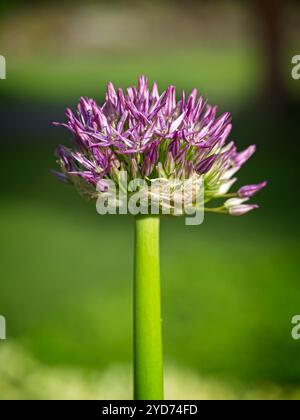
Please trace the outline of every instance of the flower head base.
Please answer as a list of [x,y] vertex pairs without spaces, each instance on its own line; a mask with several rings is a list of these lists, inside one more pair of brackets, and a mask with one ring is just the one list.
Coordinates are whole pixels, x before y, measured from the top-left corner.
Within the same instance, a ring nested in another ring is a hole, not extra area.
[[[107,193],[108,181],[113,180],[120,189],[120,173],[126,171],[128,183],[137,178],[141,178],[149,185],[158,179],[173,181],[192,179],[200,179],[204,186],[205,204],[217,198],[239,197],[248,199],[267,184],[265,183],[243,187],[236,193],[228,194],[229,190],[236,180],[233,176],[252,155],[255,151],[255,146],[251,146],[242,152],[238,153],[234,142],[226,143],[232,129],[230,113],[225,113],[217,118],[217,107],[210,106],[194,89],[187,98],[184,92],[178,102],[176,98],[175,86],[170,86],[160,95],[156,82],[149,90],[147,79],[143,76],[139,78],[138,87],[129,87],[125,93],[121,88],[116,91],[112,83],[108,84],[105,102],[101,107],[92,99],[80,98],[76,116],[69,108],[66,114],[68,120],[66,124],[54,123],[65,127],[73,133],[74,147],[70,149],[60,145],[56,152],[61,171],[60,178],[75,185],[84,196],[96,199],[100,193]],[[258,206],[227,201],[219,208],[210,207],[206,210],[232,214],[243,214]]]

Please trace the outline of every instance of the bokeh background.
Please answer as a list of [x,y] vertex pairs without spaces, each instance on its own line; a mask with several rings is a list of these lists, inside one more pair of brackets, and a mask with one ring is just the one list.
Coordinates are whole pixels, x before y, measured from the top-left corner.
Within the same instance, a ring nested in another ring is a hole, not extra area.
[[174,83],[179,90],[196,87],[210,102],[220,104],[220,112],[232,111],[234,123],[233,138],[241,148],[256,142],[259,152],[240,173],[240,184],[269,180],[269,187],[257,197],[261,209],[240,219],[209,214],[201,227],[187,227],[182,220],[165,219],[162,224],[162,265],[164,333],[166,372],[166,398],[183,399],[275,399],[300,399],[300,342],[291,339],[291,318],[300,312],[299,221],[299,186],[300,82],[291,78],[291,57],[300,53],[299,2],[276,0],[238,1],[162,1],[32,1],[2,0],[0,4],[0,53],[7,59],[7,79],[0,82],[1,173],[0,240],[0,313],[7,318],[7,341],[0,341],[0,399],[131,398],[132,330],[132,263],[133,221],[132,217],[98,216],[94,206],[83,201],[72,188],[59,184],[49,173],[55,166],[54,147],[60,143],[68,144],[70,140],[68,132],[51,126],[52,121],[63,121],[65,106],[74,107],[80,95],[94,96],[101,103],[108,80],[124,87],[135,82],[140,73],[148,75],[151,81],[157,80],[162,88]]

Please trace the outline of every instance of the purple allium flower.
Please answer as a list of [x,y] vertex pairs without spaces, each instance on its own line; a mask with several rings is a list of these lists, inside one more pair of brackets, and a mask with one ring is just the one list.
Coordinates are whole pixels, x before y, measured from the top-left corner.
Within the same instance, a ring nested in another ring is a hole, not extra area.
[[[104,192],[106,187],[105,180],[111,180],[118,182],[118,173],[125,170],[128,175],[128,182],[137,177],[141,177],[150,184],[153,180],[161,178],[182,180],[198,177],[204,181],[206,204],[215,198],[240,197],[250,197],[267,184],[265,183],[243,187],[236,193],[228,194],[229,190],[236,180],[233,176],[256,150],[254,145],[238,153],[234,142],[226,143],[232,129],[231,116],[228,112],[218,117],[216,106],[210,106],[194,89],[187,98],[184,91],[176,101],[176,91],[174,86],[170,86],[160,94],[156,82],[150,90],[147,78],[141,76],[138,82],[138,87],[131,87],[125,92],[120,88],[116,91],[112,83],[108,84],[105,102],[100,106],[93,99],[81,98],[75,114],[67,108],[67,123],[54,123],[64,126],[72,133],[74,141],[72,149],[61,146],[57,149],[56,153],[62,172],[61,178],[75,185],[81,193],[90,198],[96,198],[99,193],[96,188],[100,181]],[[257,207],[253,205],[241,205],[229,206],[225,204],[220,208],[209,208],[210,211],[226,212],[230,214],[242,214]]]

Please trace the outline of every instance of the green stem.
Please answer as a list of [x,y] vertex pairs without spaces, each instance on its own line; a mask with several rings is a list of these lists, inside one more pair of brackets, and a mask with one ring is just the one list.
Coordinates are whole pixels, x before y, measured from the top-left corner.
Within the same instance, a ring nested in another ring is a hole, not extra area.
[[138,216],[136,219],[135,230],[135,265],[134,288],[134,400],[163,400],[163,367],[162,344],[161,308],[160,289],[159,245],[159,237],[160,221],[159,217],[153,216]]

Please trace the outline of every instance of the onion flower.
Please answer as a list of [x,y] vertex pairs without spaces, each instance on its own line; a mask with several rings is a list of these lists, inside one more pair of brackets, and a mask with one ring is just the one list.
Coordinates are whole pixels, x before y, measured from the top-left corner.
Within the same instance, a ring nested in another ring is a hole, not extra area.
[[[135,213],[135,261],[134,296],[134,399],[163,399],[163,365],[160,296],[159,253],[159,227],[161,214],[183,215],[200,206],[203,211],[240,216],[259,207],[248,202],[256,193],[266,186],[266,182],[244,186],[235,191],[231,191],[237,180],[237,172],[251,157],[256,149],[255,144],[240,152],[233,141],[228,141],[232,128],[232,119],[230,113],[218,114],[218,107],[210,105],[195,89],[188,95],[183,91],[177,99],[175,86],[170,86],[161,93],[156,83],[150,88],[146,77],[140,76],[137,87],[129,87],[125,92],[120,88],[116,90],[112,83],[108,84],[104,104],[99,104],[93,99],[82,97],[79,101],[76,112],[66,109],[67,122],[54,124],[67,128],[73,137],[71,147],[59,146],[56,151],[60,171],[55,174],[63,181],[74,185],[83,196],[91,200],[111,199],[113,184],[115,211],[122,213],[138,189],[140,201],[144,201],[143,211]],[[188,208],[180,206],[182,199],[181,193],[187,184],[191,197]],[[201,201],[196,199],[201,189]],[[169,195],[163,193],[166,186]]]

